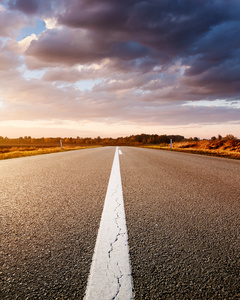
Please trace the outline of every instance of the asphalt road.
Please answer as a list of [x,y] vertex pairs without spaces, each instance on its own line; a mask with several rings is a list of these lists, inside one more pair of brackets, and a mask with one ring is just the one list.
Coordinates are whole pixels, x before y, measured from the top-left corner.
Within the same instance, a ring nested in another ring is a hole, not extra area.
[[2,281],[0,299],[82,299],[85,291],[103,206],[114,155],[114,149],[95,149],[61,153],[15,159],[0,162],[0,192],[3,235],[1,241],[3,256]]
[[[121,147],[120,163],[126,216],[135,299],[240,299],[240,161],[181,153],[135,148]],[[114,155],[115,147],[110,147],[15,159],[0,162],[1,240],[1,299],[82,299],[85,291],[104,201]]]

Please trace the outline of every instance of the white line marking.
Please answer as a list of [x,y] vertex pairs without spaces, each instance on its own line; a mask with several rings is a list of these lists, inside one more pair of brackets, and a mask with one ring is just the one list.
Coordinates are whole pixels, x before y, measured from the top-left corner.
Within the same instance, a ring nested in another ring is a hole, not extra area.
[[99,229],[90,271],[86,293],[84,299],[87,300],[105,300],[122,299],[124,300],[133,299],[133,288],[129,255],[128,241],[126,224],[123,199],[121,179],[118,146],[115,153],[103,210]]
[[119,155],[122,155],[122,152],[119,148]]

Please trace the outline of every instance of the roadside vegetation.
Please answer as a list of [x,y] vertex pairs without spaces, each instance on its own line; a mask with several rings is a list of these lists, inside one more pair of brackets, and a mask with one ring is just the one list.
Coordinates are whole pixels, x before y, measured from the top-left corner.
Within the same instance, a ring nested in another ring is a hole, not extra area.
[[29,156],[31,156],[43,154],[47,154],[52,153],[69,151],[73,150],[77,150],[89,148],[91,147],[66,146],[62,149],[61,147],[45,147],[41,146],[35,147],[30,147],[26,146],[22,147],[1,147],[0,145],[0,160],[14,158]]
[[75,138],[70,137],[60,138],[62,137],[52,138],[33,138],[30,136],[20,137],[15,139],[11,139],[7,137],[0,136],[0,160],[19,157],[36,155],[66,151],[83,149],[92,147],[111,146],[139,146],[147,144],[151,144],[168,143],[170,138],[174,139],[176,141],[180,141],[185,138],[182,136],[152,135],[142,134],[140,135],[133,135],[128,137],[110,138],[103,138],[99,137],[95,138],[88,137],[84,138],[79,137]]
[[162,149],[174,151],[188,152],[192,153],[210,155],[225,157],[237,159],[240,159],[240,140],[230,134],[225,137],[219,135],[218,138],[213,137],[209,140],[200,140],[197,138],[184,139],[183,141],[177,142],[173,142],[171,150],[170,148],[170,144],[148,145],[145,147]]
[[[34,138],[27,136],[14,139],[8,139],[10,138],[0,136],[0,160],[4,159],[43,154],[75,150],[83,149],[92,147],[111,146],[128,146],[145,147],[175,151],[179,151],[211,155],[240,159],[240,140],[230,134],[225,137],[220,136],[216,137],[213,137],[209,140],[200,140],[196,137],[187,139],[180,135],[173,135],[141,134],[139,135],[132,135],[127,137],[111,138],[100,138],[102,137],[92,138],[88,137],[84,138],[79,137],[75,138],[69,137],[71,138]],[[172,140],[172,147],[170,150],[170,140]]]

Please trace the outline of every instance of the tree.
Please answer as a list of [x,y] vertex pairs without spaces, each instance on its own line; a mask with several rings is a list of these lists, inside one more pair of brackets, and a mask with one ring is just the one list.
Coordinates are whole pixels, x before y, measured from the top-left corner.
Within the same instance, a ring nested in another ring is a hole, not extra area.
[[233,134],[229,134],[224,138],[227,140],[236,140],[237,138],[232,135]]

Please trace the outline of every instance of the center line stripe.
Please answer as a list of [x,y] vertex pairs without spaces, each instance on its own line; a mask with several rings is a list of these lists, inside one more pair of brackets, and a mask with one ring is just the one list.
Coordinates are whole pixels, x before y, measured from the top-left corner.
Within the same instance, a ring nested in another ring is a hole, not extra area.
[[91,266],[86,293],[84,299],[87,300],[98,300],[125,299],[123,300],[133,299],[133,288],[129,255],[128,240],[124,208],[119,159],[119,152],[117,147],[115,154],[110,177],[103,210],[99,229]]

